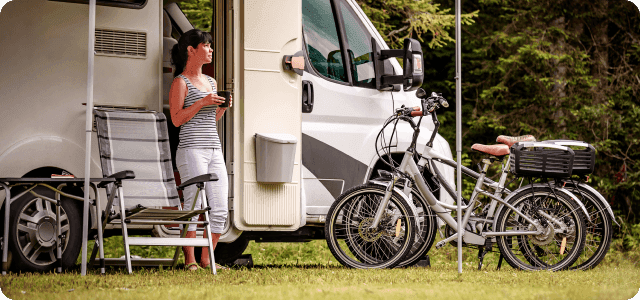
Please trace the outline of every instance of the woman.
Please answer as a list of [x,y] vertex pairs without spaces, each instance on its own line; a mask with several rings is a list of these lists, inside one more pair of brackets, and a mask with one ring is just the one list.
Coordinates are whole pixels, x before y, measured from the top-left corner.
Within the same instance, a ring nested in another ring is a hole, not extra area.
[[[216,246],[224,227],[228,212],[228,178],[220,141],[216,129],[216,121],[222,117],[227,108],[217,107],[224,102],[225,98],[217,96],[216,81],[212,78],[202,73],[202,66],[212,62],[212,51],[211,47],[212,39],[209,33],[194,29],[183,34],[170,53],[175,68],[174,77],[169,96],[171,119],[174,125],[180,128],[179,143],[176,155],[176,162],[182,182],[199,175],[214,173],[218,176],[219,180],[205,183],[205,192],[210,208],[210,225],[212,236],[213,251]],[[210,261],[207,247],[203,248],[199,267],[196,262],[193,247],[182,247],[185,254],[185,265],[188,270],[196,270],[200,267],[210,267]],[[188,209],[192,207],[197,187],[193,185],[184,189],[184,207]],[[196,225],[189,225],[186,236],[191,239],[196,237]],[[198,196],[194,208],[205,207],[202,196]],[[230,98],[229,108],[233,104]],[[197,216],[191,220],[196,221]]]

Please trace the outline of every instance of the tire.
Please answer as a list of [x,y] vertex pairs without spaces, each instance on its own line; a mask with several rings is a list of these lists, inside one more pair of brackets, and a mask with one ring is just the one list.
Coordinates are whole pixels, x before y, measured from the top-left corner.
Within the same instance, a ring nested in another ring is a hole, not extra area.
[[[525,270],[548,270],[555,271],[567,269],[578,259],[583,250],[586,237],[586,227],[581,209],[574,201],[560,193],[554,193],[549,187],[536,187],[523,190],[511,198],[509,203],[533,220],[542,224],[544,232],[538,235],[498,236],[497,243],[504,258],[514,268]],[[496,219],[494,228],[496,232],[503,232],[515,230],[536,230],[535,226],[529,223],[510,208],[503,206]],[[561,226],[542,216],[538,211],[542,211],[553,217],[560,217],[559,222],[565,225],[568,232],[563,232]],[[562,242],[566,242],[566,248],[562,251]]]
[[591,191],[579,186],[577,188],[571,183],[567,183],[564,188],[573,193],[585,206],[589,214],[591,221],[585,219],[586,227],[586,238],[584,251],[570,269],[588,270],[595,267],[601,262],[608,252],[612,241],[612,232],[613,232],[611,215],[607,212],[607,208],[600,200],[598,196]]
[[412,189],[410,200],[412,200],[417,209],[418,230],[416,234],[415,241],[412,247],[404,260],[395,267],[408,267],[414,265],[427,254],[434,242],[436,237],[437,225],[437,219],[426,200],[417,189]]
[[377,185],[367,184],[351,188],[340,196],[332,205],[327,215],[325,226],[325,235],[329,249],[337,260],[346,267],[363,269],[378,268],[391,268],[402,262],[411,249],[415,240],[415,217],[409,205],[401,196],[394,192],[387,207],[378,227],[374,229],[368,228],[385,193],[385,188]]
[[[9,239],[9,249],[12,253],[11,269],[15,272],[47,272],[57,267],[57,255],[55,245],[55,204],[49,202],[30,193],[28,193],[11,203]],[[82,224],[80,209],[73,199],[61,197],[61,223],[62,233],[65,237],[62,241],[62,266],[64,270],[74,266],[81,248]],[[39,186],[34,189],[36,193],[54,199],[55,192],[47,188]]]

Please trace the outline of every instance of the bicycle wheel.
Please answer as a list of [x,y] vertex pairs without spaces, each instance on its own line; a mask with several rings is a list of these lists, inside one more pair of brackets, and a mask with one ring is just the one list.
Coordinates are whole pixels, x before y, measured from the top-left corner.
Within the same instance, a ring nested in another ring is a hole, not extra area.
[[376,228],[370,228],[376,212],[385,194],[385,187],[371,184],[366,184],[351,188],[340,196],[332,205],[327,215],[325,226],[325,235],[329,249],[337,260],[347,267],[364,269],[373,268],[392,268],[402,261],[410,250],[415,239],[416,226],[414,214],[407,202],[399,195],[394,192],[384,212],[379,224]]
[[403,261],[399,263],[396,267],[406,267],[414,265],[429,251],[435,241],[437,225],[437,219],[435,214],[431,209],[426,200],[417,189],[413,189],[409,197],[416,208],[417,230],[414,243],[406,257]]
[[612,241],[612,219],[605,206],[594,192],[596,190],[591,190],[584,186],[580,185],[576,187],[573,183],[567,182],[565,188],[574,194],[583,203],[589,214],[591,220],[585,220],[586,226],[586,238],[584,251],[570,269],[577,269],[584,270],[593,268],[599,264],[608,252]]
[[[575,202],[562,194],[547,187],[535,187],[521,191],[508,201],[516,209],[542,226],[543,232],[537,235],[497,236],[497,243],[501,252],[505,259],[512,267],[525,270],[550,270],[555,271],[569,268],[579,257],[583,250],[586,237],[585,225],[582,211]],[[536,231],[536,225],[530,223],[510,208],[503,206],[495,222],[495,232],[521,231]]]

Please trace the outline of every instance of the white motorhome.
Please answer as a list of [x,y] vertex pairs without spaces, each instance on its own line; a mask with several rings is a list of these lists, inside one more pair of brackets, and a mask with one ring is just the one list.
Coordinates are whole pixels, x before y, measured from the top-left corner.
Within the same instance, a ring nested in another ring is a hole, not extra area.
[[[402,105],[416,106],[419,99],[399,85],[378,90],[374,81],[383,74],[403,74],[399,62],[390,58],[376,71],[371,62],[372,38],[381,49],[388,49],[386,43],[354,0],[213,0],[212,35],[214,39],[214,62],[204,70],[218,81],[218,88],[234,91],[234,105],[220,121],[218,126],[230,178],[229,223],[216,252],[217,259],[223,261],[237,257],[251,240],[266,242],[323,239],[324,217],[335,198],[345,190],[372,178],[384,167],[374,149],[374,142],[384,120]],[[84,178],[84,128],[87,93],[88,0],[12,0],[0,11],[0,177],[48,177],[52,174],[71,174]],[[193,27],[174,1],[144,0],[97,0],[93,105],[98,107],[139,108],[168,112],[168,90],[173,75],[168,52],[179,36]],[[54,224],[52,207],[27,193],[11,204],[10,247],[13,264],[29,270],[49,270],[56,260],[52,244],[46,241]],[[273,185],[257,182],[256,174],[255,133],[281,133],[293,135],[297,140],[292,181]],[[64,242],[63,265],[72,265],[80,252],[81,204],[66,198],[63,202],[63,230],[68,238]],[[303,53],[305,66],[302,76],[283,68],[283,56]],[[170,235],[178,233],[176,228],[139,226],[142,234]],[[391,152],[405,150],[411,137],[408,128],[400,128],[400,134]],[[91,177],[102,177],[97,145],[92,143]],[[451,152],[447,142],[438,135],[433,148],[450,158]],[[177,145],[177,129],[171,128],[171,144]],[[447,170],[446,177],[453,184],[453,170]],[[424,131],[430,131],[431,122],[424,121]],[[419,149],[425,145],[428,134],[424,134]],[[80,187],[69,191],[82,196]],[[0,200],[4,201],[4,191],[0,191]]]

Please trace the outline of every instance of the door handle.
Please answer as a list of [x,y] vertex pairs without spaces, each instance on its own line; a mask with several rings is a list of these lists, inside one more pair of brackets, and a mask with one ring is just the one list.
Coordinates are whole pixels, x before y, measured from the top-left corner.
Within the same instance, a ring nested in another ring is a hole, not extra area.
[[305,65],[303,52],[302,51],[298,51],[293,55],[287,55],[283,56],[282,63],[283,69],[286,70],[293,71],[297,74],[301,76],[303,75],[304,67]]
[[302,112],[305,113],[311,113],[313,109],[314,101],[314,94],[312,81],[304,80],[302,82]]

